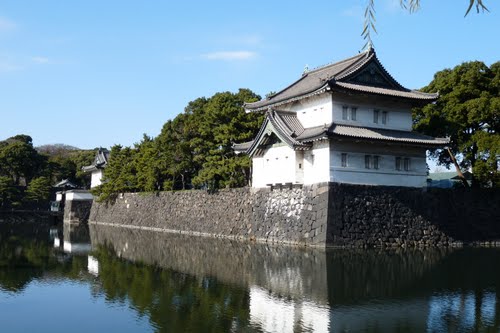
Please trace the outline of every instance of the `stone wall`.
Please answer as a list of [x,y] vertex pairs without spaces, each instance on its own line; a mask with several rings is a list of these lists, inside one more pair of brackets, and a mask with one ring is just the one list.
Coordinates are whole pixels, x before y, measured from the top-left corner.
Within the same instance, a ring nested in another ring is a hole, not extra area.
[[90,213],[93,202],[93,200],[66,200],[64,207],[64,212],[63,223],[87,223],[89,218]]
[[346,247],[424,246],[459,246],[465,244],[500,245],[500,191],[493,189],[425,189],[393,187],[360,186],[340,184],[331,184],[329,188],[329,197],[330,207],[328,221],[327,243],[335,246]]
[[318,184],[302,188],[258,189],[245,188],[221,190],[215,194],[200,190],[169,192],[164,192],[157,194],[139,194],[129,193],[119,196],[114,203],[94,203],[90,215],[90,223],[118,225],[149,230],[159,230],[185,234],[240,239],[246,239],[274,243],[289,243],[307,245],[324,245],[326,237],[326,221],[328,209],[328,184]]
[[456,246],[473,243],[500,245],[500,190],[433,190],[399,187],[360,186],[331,183],[322,183],[300,188],[252,189],[248,188],[222,190],[216,193],[198,190],[189,191],[167,192],[157,194],[123,194],[113,203],[93,203],[89,220],[91,224],[110,225],[193,235],[252,240],[273,243],[287,243],[311,246],[357,247],[418,246]]

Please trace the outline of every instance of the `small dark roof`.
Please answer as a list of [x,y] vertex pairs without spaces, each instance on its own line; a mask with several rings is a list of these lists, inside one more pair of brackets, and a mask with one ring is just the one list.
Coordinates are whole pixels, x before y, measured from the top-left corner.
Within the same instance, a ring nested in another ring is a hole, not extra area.
[[107,149],[103,148],[99,148],[96,154],[93,164],[92,164],[88,166],[83,166],[82,169],[85,172],[91,172],[96,170],[105,168],[108,162],[110,153]]
[[312,141],[328,138],[340,138],[363,139],[374,141],[396,142],[402,144],[435,147],[444,146],[449,143],[449,138],[436,138],[424,135],[416,132],[352,126],[331,123],[320,126],[304,129],[297,117],[295,112],[280,111],[269,109],[266,114],[266,117],[256,138],[252,141],[233,145],[233,149],[237,152],[244,152],[252,156],[262,151],[268,145],[273,143],[272,132],[279,139],[293,149],[300,150],[305,150],[310,149]]
[[390,96],[416,101],[430,102],[437,99],[438,94],[430,94],[408,89],[400,85],[385,69],[376,56],[374,49],[370,49],[350,58],[312,70],[303,74],[301,78],[277,93],[272,95],[267,98],[257,102],[245,104],[245,109],[252,111],[263,111],[270,107],[277,107],[280,105],[327,91],[326,90],[359,92],[371,94]]
[[79,186],[67,179],[65,179],[61,181],[53,186],[53,187],[60,188],[64,187],[65,188],[76,188]]
[[[301,142],[296,139],[299,135],[303,133],[304,129],[297,117],[295,112],[291,112],[274,110],[268,110],[266,116],[259,132],[253,141],[233,145],[233,149],[238,152],[244,152],[253,156],[257,150],[261,150],[262,147],[272,143],[274,139],[268,129],[280,140],[282,141],[292,148],[305,150],[310,148],[311,144]],[[245,151],[242,149],[248,147]]]

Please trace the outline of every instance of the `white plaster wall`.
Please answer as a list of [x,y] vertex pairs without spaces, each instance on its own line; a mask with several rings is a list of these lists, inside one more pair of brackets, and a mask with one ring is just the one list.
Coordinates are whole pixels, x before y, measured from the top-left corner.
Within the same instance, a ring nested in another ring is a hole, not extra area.
[[279,110],[292,111],[297,112],[297,117],[302,124],[304,128],[319,126],[331,123],[332,121],[332,101],[330,93],[324,93],[319,95],[318,95],[291,103],[278,107]]
[[[332,143],[332,157],[330,167],[330,181],[342,183],[373,185],[420,187],[426,186],[427,171],[425,150],[420,148],[374,145],[365,145],[345,143]],[[409,171],[395,169],[395,159],[396,155],[403,158],[407,157],[411,159],[411,165]],[[379,156],[379,169],[365,169],[365,155]],[[347,167],[341,167],[341,153],[348,153],[348,162]]]
[[[333,95],[332,110],[333,114],[332,118],[335,123],[348,125],[399,130],[410,131],[412,130],[412,119],[410,106],[402,104],[386,102],[372,98],[366,99],[361,99],[357,97],[347,98],[343,96]],[[342,110],[344,105],[350,107],[357,107],[356,121],[342,119]],[[373,109],[379,109],[380,111],[378,124],[373,122]],[[387,120],[386,125],[382,124],[382,111],[387,111]]]
[[93,171],[91,174],[91,188],[93,188],[102,184],[102,180],[103,172],[100,168],[99,170]]
[[330,179],[329,169],[330,165],[330,146],[329,141],[325,140],[313,142],[313,148],[310,150],[304,152],[304,184],[311,184],[323,182],[328,182]]
[[252,163],[252,187],[266,187],[266,184],[285,183],[290,182],[295,183],[296,171],[296,152],[292,149],[285,145],[281,146],[273,147],[267,150],[263,156],[258,158],[253,158]]
[[56,195],[56,201],[62,201],[63,196],[62,192],[57,192]]
[[91,193],[90,192],[82,191],[78,191],[72,192],[74,191],[69,191],[67,192],[66,193],[66,200],[69,201],[89,200],[93,200],[93,197]]

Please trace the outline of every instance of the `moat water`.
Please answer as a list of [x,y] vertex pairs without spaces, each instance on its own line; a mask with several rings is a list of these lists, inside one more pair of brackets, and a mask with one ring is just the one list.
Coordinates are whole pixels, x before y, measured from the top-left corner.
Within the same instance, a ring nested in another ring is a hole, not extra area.
[[86,228],[65,226],[64,230],[53,228],[45,234],[34,237],[11,230],[0,229],[0,332],[278,332],[500,332],[500,249],[480,248],[408,250],[317,250],[210,239],[92,225]]

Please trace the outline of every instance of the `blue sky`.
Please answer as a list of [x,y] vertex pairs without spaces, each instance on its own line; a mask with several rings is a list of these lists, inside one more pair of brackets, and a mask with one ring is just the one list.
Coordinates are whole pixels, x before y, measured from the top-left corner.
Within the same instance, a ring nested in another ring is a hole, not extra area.
[[[143,133],[156,136],[164,123],[182,111],[189,101],[221,91],[235,91],[239,88],[248,88],[263,96],[270,91],[279,90],[299,77],[306,64],[312,68],[357,54],[364,44],[361,35],[365,0],[296,2],[284,1],[114,1],[3,0],[0,4],[0,140],[20,133],[32,135],[35,145],[63,143],[82,148],[109,147],[115,144],[130,145],[140,140]],[[464,15],[469,0],[422,1],[421,11],[411,15],[401,9],[398,0],[376,0],[378,34],[373,36],[378,57],[391,74],[402,84],[410,88],[420,88],[429,83],[435,72],[471,60],[483,60],[487,65],[500,60],[500,3],[496,0],[486,0],[490,13]]]

